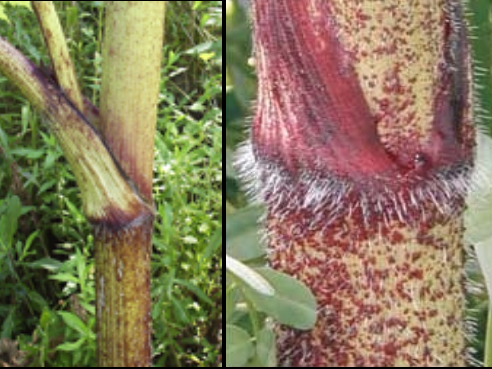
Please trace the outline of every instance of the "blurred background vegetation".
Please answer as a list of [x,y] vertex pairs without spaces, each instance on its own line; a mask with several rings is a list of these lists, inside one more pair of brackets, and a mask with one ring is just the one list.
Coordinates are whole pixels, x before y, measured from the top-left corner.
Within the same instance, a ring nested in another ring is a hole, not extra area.
[[[153,354],[155,366],[221,366],[222,268],[222,8],[222,1],[168,1],[155,152],[154,179],[154,198],[157,210],[153,242],[152,279]],[[67,367],[95,367],[94,271],[93,242],[89,226],[82,213],[78,188],[57,144],[42,120],[20,93],[0,74],[0,366]],[[84,94],[97,105],[101,78],[101,46],[104,23],[103,1],[55,1]],[[37,64],[50,65],[34,13],[25,7],[6,4],[4,9],[7,19],[0,19],[0,34]]]
[[[251,36],[247,8],[248,1],[227,0],[226,53],[226,212],[227,216],[226,243],[227,254],[252,267],[252,272],[259,271],[256,268],[265,264],[265,251],[258,235],[258,220],[262,209],[248,205],[233,166],[233,153],[240,143],[247,137],[248,123],[253,116],[256,85],[254,69],[249,62],[251,55]],[[271,317],[278,321],[274,311],[265,314],[258,311],[257,306],[246,298],[243,291],[248,288],[248,284],[228,273],[227,278],[227,311],[226,322],[231,329],[227,334],[227,352],[233,353],[233,360],[227,362],[228,366],[238,365],[247,366],[275,366],[275,352],[273,340],[264,340],[264,333],[271,325]],[[477,124],[489,132],[492,127],[491,50],[491,0],[469,0],[467,12],[473,54],[475,99],[474,104],[477,108]],[[486,326],[488,302],[485,288],[480,288],[468,297],[468,314],[474,328],[472,344],[475,359],[482,363],[484,355],[484,341]],[[483,279],[476,263],[469,265],[469,274],[475,285],[483,285]],[[250,342],[260,342],[263,346],[251,345]],[[242,331],[238,331],[235,327],[240,327]]]

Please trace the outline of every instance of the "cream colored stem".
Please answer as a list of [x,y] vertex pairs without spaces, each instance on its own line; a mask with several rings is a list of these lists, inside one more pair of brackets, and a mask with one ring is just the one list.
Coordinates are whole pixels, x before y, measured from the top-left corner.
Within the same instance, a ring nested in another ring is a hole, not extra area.
[[49,81],[45,77],[36,66],[0,36],[0,72],[6,75],[9,80],[16,85],[34,106],[47,116],[53,132],[57,138],[73,170],[80,188],[84,205],[84,211],[88,219],[93,223],[106,224],[116,228],[122,227],[136,218],[142,213],[148,214],[152,213],[149,206],[144,202],[134,190],[121,169],[114,159],[103,141],[81,112],[77,110],[61,91]]
[[58,82],[66,95],[80,111],[84,111],[83,99],[76,76],[74,67],[69,52],[61,26],[52,1],[32,1],[32,6],[36,13],[53,65],[55,74]]

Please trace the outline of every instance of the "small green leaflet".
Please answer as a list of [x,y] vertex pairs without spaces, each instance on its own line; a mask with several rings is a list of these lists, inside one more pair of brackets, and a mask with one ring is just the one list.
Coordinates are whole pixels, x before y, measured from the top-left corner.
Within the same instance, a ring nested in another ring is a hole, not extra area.
[[480,132],[477,137],[477,149],[475,165],[475,169],[471,179],[472,187],[467,199],[467,209],[465,213],[465,239],[474,246],[477,257],[485,279],[489,296],[492,296],[492,160],[492,139],[484,134]]
[[226,269],[252,288],[259,293],[269,296],[274,296],[275,291],[265,278],[264,278],[253,269],[249,267],[241,262],[233,258],[226,254]]

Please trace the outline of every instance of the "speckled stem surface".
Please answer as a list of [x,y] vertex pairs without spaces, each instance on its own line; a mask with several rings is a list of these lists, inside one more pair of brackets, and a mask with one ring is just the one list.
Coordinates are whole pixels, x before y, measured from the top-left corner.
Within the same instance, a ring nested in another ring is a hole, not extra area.
[[298,277],[314,291],[319,305],[318,319],[314,330],[305,332],[282,328],[279,337],[281,363],[291,366],[356,366],[365,367],[388,366],[434,367],[447,366],[457,367],[465,364],[465,339],[463,317],[464,308],[462,226],[459,218],[454,221],[446,221],[437,213],[415,228],[395,221],[368,231],[359,230],[349,215],[342,216],[330,227],[306,229],[299,225],[307,224],[298,218],[309,214],[293,213],[282,217],[270,214],[267,224],[272,267]]
[[256,0],[253,4],[254,53],[259,81],[257,107],[251,130],[251,138],[240,150],[237,163],[250,193],[266,205],[265,227],[271,265],[300,279],[312,289],[318,299],[318,321],[312,331],[299,331],[280,327],[278,340],[281,365],[290,366],[406,366],[417,367],[464,366],[466,362],[464,311],[464,257],[462,216],[470,171],[473,165],[474,131],[472,123],[469,54],[461,2],[449,0],[422,1]]

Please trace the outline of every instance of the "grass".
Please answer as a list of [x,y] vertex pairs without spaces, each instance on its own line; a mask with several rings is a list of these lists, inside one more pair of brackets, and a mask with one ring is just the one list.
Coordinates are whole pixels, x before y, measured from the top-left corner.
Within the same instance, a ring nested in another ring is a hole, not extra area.
[[[163,48],[162,80],[160,93],[154,171],[154,198],[158,215],[155,224],[152,263],[152,287],[153,349],[155,366],[221,366],[221,284],[222,140],[222,88],[221,39],[222,25],[220,1],[169,1],[166,22],[166,44]],[[0,74],[0,286],[0,365],[95,367],[94,269],[93,240],[89,226],[81,210],[80,196],[72,174],[56,142],[41,118],[21,95]],[[84,94],[97,103],[101,76],[101,40],[104,10],[99,1],[77,2],[55,1]],[[0,34],[19,48],[36,63],[49,64],[34,15],[24,7],[7,7],[10,24],[0,19]]]

